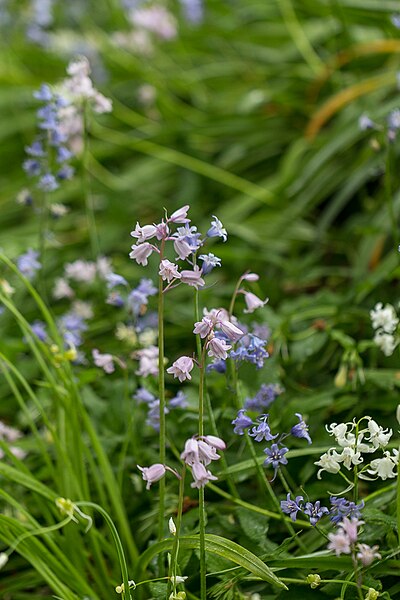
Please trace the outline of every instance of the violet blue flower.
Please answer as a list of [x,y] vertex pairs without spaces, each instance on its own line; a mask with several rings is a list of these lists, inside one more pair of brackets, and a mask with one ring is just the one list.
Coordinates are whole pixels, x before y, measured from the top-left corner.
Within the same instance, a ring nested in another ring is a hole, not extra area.
[[292,521],[296,521],[298,511],[302,511],[303,496],[296,496],[295,500],[291,500],[291,494],[288,492],[286,501],[281,501],[280,505],[283,513],[289,514]]
[[287,459],[284,455],[288,452],[288,448],[286,447],[279,448],[279,446],[277,443],[273,443],[270,448],[264,449],[264,453],[268,456],[267,457],[264,462],[264,465],[267,466],[271,465],[274,469],[274,476],[272,481],[275,479],[280,465],[285,465],[288,463]]
[[294,437],[306,439],[309,444],[313,443],[312,442],[311,438],[308,432],[308,426],[303,419],[301,414],[299,413],[295,413],[299,420],[299,423],[295,425],[291,428],[291,433]]
[[247,429],[253,425],[252,419],[246,415],[244,409],[240,409],[237,414],[237,417],[231,422],[234,426],[234,433],[240,435],[244,435],[244,430]]
[[35,276],[37,272],[42,266],[38,260],[39,252],[28,248],[27,252],[21,255],[17,259],[17,266],[19,270],[27,279],[31,280]]
[[258,442],[264,441],[271,441],[277,438],[279,434],[272,435],[269,426],[267,422],[269,415],[265,414],[257,418],[258,425],[253,427],[249,434],[252,437]]
[[329,509],[321,505],[319,500],[314,503],[310,502],[306,502],[304,510],[304,513],[310,517],[310,523],[314,526],[325,514],[329,514]]
[[207,236],[210,237],[221,237],[224,243],[227,241],[227,232],[225,228],[223,226],[220,220],[214,215],[213,216],[214,220],[212,221],[211,222],[211,226],[207,232]]

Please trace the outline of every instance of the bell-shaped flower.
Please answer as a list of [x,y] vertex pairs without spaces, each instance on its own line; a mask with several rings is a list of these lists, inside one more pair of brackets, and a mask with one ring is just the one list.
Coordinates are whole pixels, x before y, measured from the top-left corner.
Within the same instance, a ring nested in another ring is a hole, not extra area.
[[137,221],[135,229],[131,231],[130,235],[138,240],[137,243],[140,244],[151,238],[155,236],[157,231],[156,226],[152,225],[146,225],[142,227]]
[[231,341],[235,342],[239,340],[245,333],[231,322],[227,320],[220,320],[218,324],[221,330]]
[[143,480],[147,482],[146,487],[147,490],[150,489],[151,485],[159,480],[165,475],[166,469],[164,465],[159,463],[155,463],[149,467],[142,467],[138,465],[138,469],[142,472],[142,476]]
[[207,317],[202,317],[204,318],[200,321],[195,323],[193,333],[200,335],[201,338],[205,338],[210,334],[213,329],[214,325],[214,323],[211,319]]
[[208,444],[214,447],[219,450],[224,450],[226,449],[226,445],[224,441],[220,438],[216,436],[211,435],[207,435],[205,436],[201,436],[201,439],[205,441]]
[[175,238],[174,241],[174,248],[178,256],[181,260],[184,260],[193,253],[193,249],[192,248],[186,240],[181,238]]
[[137,263],[143,266],[147,266],[148,262],[148,258],[152,253],[155,249],[153,245],[147,242],[145,242],[140,244],[131,246],[132,250],[129,255],[130,258],[136,260]]
[[193,270],[185,270],[181,271],[181,279],[182,283],[186,283],[188,285],[196,288],[197,289],[204,286],[206,281],[201,277],[202,273],[201,269],[196,265],[195,265]]
[[168,220],[169,222],[178,223],[186,223],[190,221],[191,220],[187,218],[187,213],[190,208],[190,206],[189,205],[185,205],[172,213]]
[[340,456],[333,447],[329,449],[329,450],[320,457],[319,461],[314,462],[314,464],[321,467],[317,474],[317,478],[321,480],[321,473],[324,471],[335,474],[340,471]]
[[267,297],[264,301],[254,294],[250,292],[246,291],[242,291],[243,295],[244,294],[246,306],[247,308],[243,311],[246,313],[252,313],[257,309],[262,307],[270,300]]
[[187,464],[191,466],[196,462],[199,462],[199,447],[197,439],[193,437],[186,440],[184,450],[179,457]]
[[173,363],[172,366],[167,369],[167,373],[174,375],[174,378],[178,378],[180,382],[181,382],[187,379],[191,381],[191,377],[190,373],[194,366],[193,359],[187,356],[182,356]]
[[181,273],[179,273],[177,265],[173,263],[167,259],[163,259],[160,264],[159,274],[164,281],[166,280],[169,284],[172,280],[181,278]]
[[192,475],[194,479],[193,483],[191,483],[191,487],[199,489],[205,486],[208,482],[213,480],[217,480],[219,478],[215,477],[209,470],[208,471],[202,463],[199,462],[192,465]]
[[227,232],[225,228],[223,226],[220,220],[214,215],[213,216],[214,220],[212,221],[211,222],[211,226],[207,232],[207,236],[210,237],[221,237],[224,243],[227,241]]
[[216,337],[214,337],[208,341],[207,346],[208,352],[208,356],[213,357],[224,360],[228,357],[228,351],[233,347],[228,344],[223,340]]

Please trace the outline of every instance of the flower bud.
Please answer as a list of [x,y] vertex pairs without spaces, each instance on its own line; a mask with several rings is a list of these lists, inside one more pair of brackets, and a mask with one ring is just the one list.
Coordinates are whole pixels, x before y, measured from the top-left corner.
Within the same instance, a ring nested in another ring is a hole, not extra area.
[[169,526],[169,530],[171,534],[171,535],[175,536],[177,532],[176,526],[174,522],[172,516],[169,520],[168,524]]
[[321,577],[317,574],[308,574],[306,578],[306,582],[309,584],[312,589],[315,589],[320,585],[321,581]]

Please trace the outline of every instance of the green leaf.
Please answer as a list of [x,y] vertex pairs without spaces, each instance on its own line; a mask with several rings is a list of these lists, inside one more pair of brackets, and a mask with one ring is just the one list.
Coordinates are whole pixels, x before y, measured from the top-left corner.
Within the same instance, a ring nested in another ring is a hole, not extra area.
[[[238,544],[227,539],[213,534],[206,534],[205,544],[206,552],[213,553],[231,561],[240,566],[261,579],[275,585],[280,588],[287,589],[285,585],[272,571],[264,562],[251,552]],[[173,540],[167,539],[150,546],[140,557],[137,562],[134,577],[135,581],[140,582],[147,567],[153,557],[172,548]],[[188,536],[180,538],[180,547],[198,549],[200,544],[199,536]]]

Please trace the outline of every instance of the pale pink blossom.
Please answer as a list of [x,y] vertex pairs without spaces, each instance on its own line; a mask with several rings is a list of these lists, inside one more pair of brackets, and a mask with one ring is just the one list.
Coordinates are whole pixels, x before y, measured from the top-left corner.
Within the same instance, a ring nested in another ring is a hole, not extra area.
[[55,299],[57,300],[65,298],[72,298],[75,294],[75,293],[65,278],[56,278],[55,283],[52,294]]
[[132,251],[129,255],[130,258],[136,260],[137,263],[146,266],[148,263],[148,258],[154,250],[154,246],[149,243],[145,242],[138,245],[131,245]]
[[178,256],[181,260],[184,260],[193,253],[193,250],[189,244],[183,239],[179,238],[175,238],[174,241],[174,248]]
[[348,537],[351,543],[356,543],[358,536],[358,527],[365,522],[360,521],[356,518],[349,519],[348,517],[344,517],[340,525],[342,529]]
[[227,358],[228,354],[227,352],[233,347],[227,344],[224,340],[215,337],[210,339],[207,345],[208,351],[208,356],[213,357],[224,360]]
[[142,472],[142,476],[143,480],[147,482],[146,489],[149,490],[152,484],[160,480],[165,474],[167,468],[163,464],[159,463],[155,463],[149,467],[142,467],[138,465],[138,469]]
[[212,435],[207,435],[205,436],[201,436],[201,440],[202,439],[208,443],[209,445],[213,446],[219,450],[224,450],[226,449],[226,445],[224,441],[220,438],[216,436]]
[[115,370],[113,356],[107,353],[101,354],[97,349],[93,349],[92,353],[95,365],[103,369],[105,373],[112,374]]
[[146,377],[150,375],[158,375],[158,369],[159,351],[158,347],[154,346],[150,346],[149,348],[145,348],[137,351],[134,355],[134,357],[139,359],[139,368],[135,373],[140,376]]
[[259,275],[255,273],[245,273],[242,277],[242,279],[247,281],[254,282],[259,280]]
[[131,231],[130,235],[138,240],[138,245],[150,239],[156,235],[157,230],[156,226],[152,225],[146,225],[142,227],[137,221],[135,229]]
[[204,338],[208,336],[211,332],[213,330],[214,324],[213,320],[207,317],[202,317],[204,318],[200,321],[195,323],[193,333],[195,334],[199,334],[201,338]]
[[244,332],[232,323],[229,321],[225,320],[221,320],[220,322],[219,320],[219,326],[222,331],[230,340],[235,342],[239,340],[244,334]]
[[341,529],[335,534],[331,533],[327,534],[330,541],[327,547],[329,550],[333,550],[338,557],[341,554],[351,554],[351,543],[349,538],[345,532]]
[[187,356],[182,356],[173,363],[172,366],[167,369],[167,373],[173,374],[175,378],[178,378],[180,382],[181,382],[187,379],[191,381],[191,377],[190,373],[194,366],[193,359]]
[[186,223],[191,221],[187,217],[187,213],[190,207],[189,205],[185,205],[172,213],[168,220],[169,222],[180,223]]
[[160,264],[159,274],[162,278],[165,282],[165,279],[169,284],[172,280],[181,278],[181,273],[179,273],[177,265],[173,263],[167,259],[163,259]]
[[205,466],[201,463],[194,463],[192,466],[192,475],[195,480],[191,483],[191,487],[199,489],[205,486],[208,482],[214,480],[218,478],[211,474],[211,472],[205,468]]
[[194,287],[197,289],[204,286],[205,282],[201,275],[202,273],[200,268],[196,264],[193,270],[185,270],[181,271],[181,281],[186,284]]
[[186,464],[190,466],[194,464],[195,462],[199,462],[199,450],[198,441],[193,437],[186,440],[184,450],[181,454],[180,457]]
[[242,293],[244,294],[247,309],[244,310],[245,313],[252,313],[257,309],[262,307],[268,302],[269,298],[266,298],[263,302],[259,297],[252,293],[247,291],[243,291]]
[[369,566],[375,559],[381,559],[382,557],[380,553],[378,552],[379,546],[375,545],[372,547],[366,544],[358,544],[359,553],[357,553],[357,557],[365,567]]

